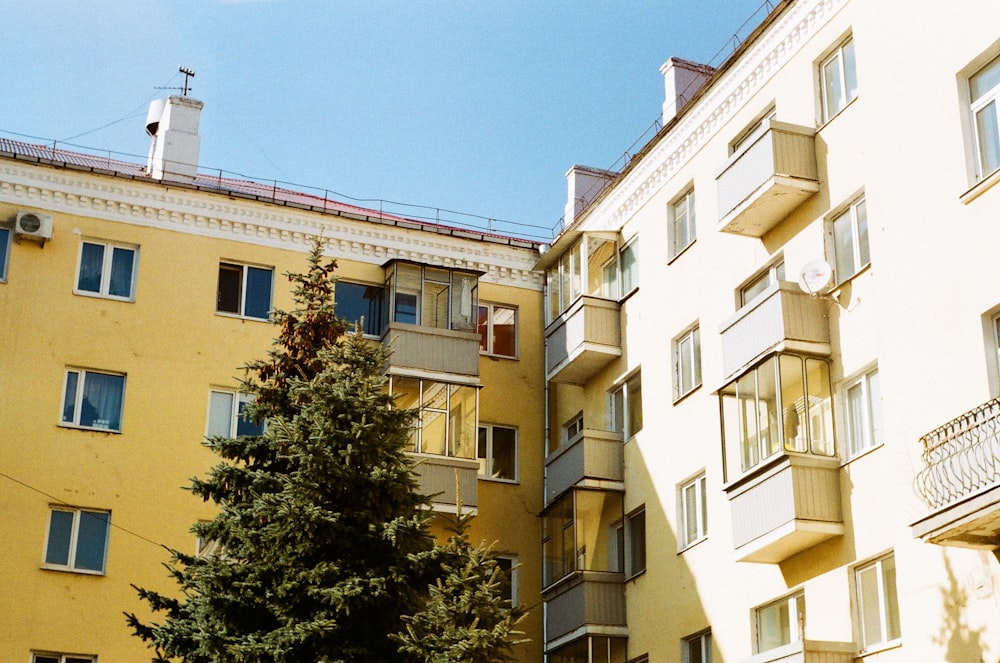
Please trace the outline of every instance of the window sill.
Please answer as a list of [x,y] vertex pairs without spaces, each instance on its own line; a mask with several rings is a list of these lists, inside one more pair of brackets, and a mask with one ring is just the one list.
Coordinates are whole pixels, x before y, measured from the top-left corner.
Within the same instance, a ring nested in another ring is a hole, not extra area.
[[127,303],[134,303],[134,297],[123,297],[91,291],[83,291],[74,289],[73,294],[80,296],[112,301],[117,301]]
[[877,644],[868,649],[864,649],[858,652],[855,660],[862,660],[867,657],[891,650],[901,648],[903,643],[901,639],[896,639],[889,642]]
[[861,95],[858,95],[853,98],[832,116],[822,121],[817,128],[817,133],[823,130],[827,126],[839,117],[848,109],[857,102]]
[[884,446],[884,442],[880,442],[861,451],[856,454],[845,459],[842,464],[843,468],[858,460],[870,454]]
[[271,318],[261,318],[242,315],[235,313],[220,311],[215,311],[216,315],[220,317],[256,322],[271,323]]
[[627,582],[631,582],[645,575],[647,569],[643,568],[642,570],[638,571],[633,574],[626,577],[625,580]]
[[78,575],[97,576],[101,577],[106,576],[106,571],[102,570],[101,571],[93,570],[79,569],[62,566],[58,566],[46,564],[42,564],[40,568],[43,570],[64,573],[69,573]]
[[1000,169],[997,169],[979,181],[959,196],[960,203],[969,204],[990,189],[1000,181]]
[[483,481],[488,481],[494,483],[506,484],[511,485],[518,485],[520,482],[516,479],[506,479],[497,477],[493,477],[488,475],[479,474],[477,476],[478,480]]
[[639,290],[639,286],[635,286],[631,289],[621,297],[618,299],[619,303],[625,303],[629,299],[633,297]]
[[515,361],[519,360],[519,355],[506,355],[498,354],[487,352],[480,351],[480,356],[488,358],[494,360],[510,360]]
[[695,238],[668,259],[667,264],[668,266],[677,260],[691,248],[696,242],[698,238]]
[[84,431],[109,434],[121,434],[121,429],[112,429],[107,427],[93,426],[84,426],[65,422],[61,422],[57,425],[61,428]]
[[693,387],[687,392],[677,397],[672,401],[675,406],[686,399],[693,394],[700,390],[702,386],[702,383],[700,383]]
[[838,281],[835,286],[830,290],[830,294],[834,296],[838,295],[838,291],[852,283],[857,278],[871,269],[871,262],[868,262],[857,270],[852,274],[841,281]]
[[694,548],[708,539],[707,535],[706,535],[678,549],[677,554],[680,555]]

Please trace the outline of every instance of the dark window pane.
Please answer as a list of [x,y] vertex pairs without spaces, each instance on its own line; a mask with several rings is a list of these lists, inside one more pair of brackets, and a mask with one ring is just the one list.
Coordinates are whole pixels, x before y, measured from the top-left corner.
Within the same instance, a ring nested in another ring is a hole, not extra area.
[[87,373],[85,377],[79,424],[83,426],[91,426],[116,430],[120,430],[124,382],[124,376],[95,373]]
[[336,313],[350,323],[349,331],[353,331],[353,323],[363,322],[361,330],[364,334],[375,335],[381,335],[383,287],[339,281],[335,285],[335,299]]
[[493,354],[511,357],[516,356],[516,309],[501,307],[493,307]]
[[132,293],[132,276],[135,251],[128,249],[115,247],[112,251],[112,262],[109,289],[109,294],[114,296],[123,297],[131,297]]
[[248,267],[246,283],[246,298],[244,310],[244,316],[262,319],[268,319],[271,303],[272,270]]
[[101,277],[101,271],[103,262],[104,246],[102,245],[87,243],[83,243],[80,262],[79,276],[77,286],[78,290],[96,293],[100,291]]
[[0,280],[6,279],[7,273],[7,260],[9,244],[10,230],[5,228],[0,228]]
[[67,565],[69,561],[69,547],[74,513],[54,510],[51,513],[49,535],[45,559],[47,564]]
[[239,415],[237,421],[236,436],[255,436],[262,435],[264,427],[262,423],[252,421],[244,417],[244,411],[248,403],[245,401],[239,403]]
[[630,574],[635,574],[645,570],[646,566],[646,543],[645,520],[645,512],[643,511],[630,518]]
[[97,571],[103,571],[109,518],[109,514],[82,511],[80,515],[76,552],[74,568]]
[[417,320],[417,295],[397,292],[395,299],[395,308],[394,321],[409,324],[416,324]]
[[78,385],[79,373],[72,371],[67,373],[62,422],[73,423],[75,415],[75,403]]
[[493,452],[491,477],[513,480],[516,478],[516,429],[500,427],[493,427]]
[[221,312],[240,313],[241,288],[242,284],[242,267],[235,265],[223,264],[219,268],[219,274],[217,298],[217,310]]

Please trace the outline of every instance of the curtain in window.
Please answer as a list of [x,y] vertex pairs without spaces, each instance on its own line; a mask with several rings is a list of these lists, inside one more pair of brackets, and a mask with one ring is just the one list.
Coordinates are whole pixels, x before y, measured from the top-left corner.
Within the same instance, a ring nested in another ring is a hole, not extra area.
[[124,382],[124,376],[120,376],[97,373],[86,373],[85,378],[79,425],[84,426],[89,426],[114,430],[120,430]]

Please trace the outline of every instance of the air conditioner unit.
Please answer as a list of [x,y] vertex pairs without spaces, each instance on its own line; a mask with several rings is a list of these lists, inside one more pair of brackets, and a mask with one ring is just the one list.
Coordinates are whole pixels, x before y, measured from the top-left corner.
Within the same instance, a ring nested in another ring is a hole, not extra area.
[[16,236],[41,240],[43,244],[45,240],[51,239],[52,235],[52,215],[22,210],[17,213],[14,230]]

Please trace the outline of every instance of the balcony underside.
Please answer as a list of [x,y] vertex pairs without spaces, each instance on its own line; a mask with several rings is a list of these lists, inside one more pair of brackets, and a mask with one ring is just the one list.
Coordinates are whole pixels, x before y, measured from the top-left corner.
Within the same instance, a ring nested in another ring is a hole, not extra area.
[[758,238],[762,236],[819,190],[818,182],[806,179],[776,175],[771,177],[735,208],[720,220],[720,230],[724,232]]
[[1000,485],[996,485],[967,498],[939,509],[911,525],[915,537],[929,543],[979,549],[992,550],[1000,549]]

